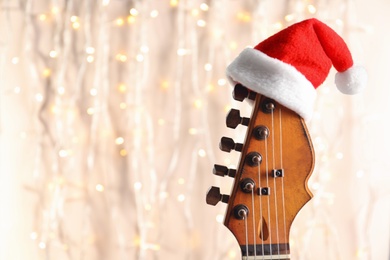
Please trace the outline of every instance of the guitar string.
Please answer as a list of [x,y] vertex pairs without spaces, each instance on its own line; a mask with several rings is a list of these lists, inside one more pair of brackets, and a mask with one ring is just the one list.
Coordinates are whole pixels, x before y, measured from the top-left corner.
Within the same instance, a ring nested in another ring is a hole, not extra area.
[[[274,186],[274,200],[275,212],[276,232],[277,248],[277,252],[279,256],[280,254],[279,238],[279,234],[278,219],[279,219],[278,214],[277,192],[276,181],[276,177],[273,178]],[[274,170],[276,169],[275,166],[275,138],[274,133],[275,135],[274,122],[274,110],[271,110],[271,114],[272,138],[272,166]]]
[[252,216],[253,226],[252,224],[253,228],[253,235],[254,245],[253,243],[254,247],[254,255],[255,259],[257,258],[256,255],[257,254],[256,251],[256,243],[257,245],[256,237],[256,233],[255,216],[255,207],[254,203],[255,199],[254,194],[254,187],[253,187],[251,192],[252,198],[252,212],[253,212]]
[[[264,234],[263,225],[261,225],[260,229],[261,241],[262,254],[263,256],[262,258],[264,259]],[[261,224],[263,224],[262,222],[263,220],[262,203],[262,198],[263,197],[259,196],[259,204],[260,214]],[[261,187],[261,168],[259,163],[258,168],[258,184],[259,190]],[[260,189],[259,192],[260,194]]]
[[[270,199],[268,195],[267,196],[267,206],[268,216],[269,230],[270,248],[270,253],[271,259],[273,259],[272,244],[272,234],[271,229],[272,231],[272,225],[270,213]],[[266,150],[265,148],[266,166],[266,170],[265,174],[266,178],[266,187],[269,187],[268,172],[268,145],[267,138],[265,138],[265,144]],[[261,189],[260,192],[261,194]]]
[[[283,171],[283,147],[282,142],[283,144],[282,129],[282,115],[281,108],[279,108],[279,126],[280,133],[279,131],[280,143],[280,166]],[[281,177],[282,187],[282,202],[283,212],[284,230],[284,240],[287,244],[288,243],[287,238],[286,223],[285,204],[284,184],[284,177]]]
[[244,216],[245,230],[246,246],[246,256],[248,260],[249,257],[249,252],[248,231],[247,220],[247,216],[246,212],[244,212]]

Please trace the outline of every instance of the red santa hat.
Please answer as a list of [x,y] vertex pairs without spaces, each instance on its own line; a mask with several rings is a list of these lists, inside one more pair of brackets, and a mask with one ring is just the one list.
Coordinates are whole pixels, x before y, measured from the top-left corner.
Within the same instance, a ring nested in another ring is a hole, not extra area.
[[232,85],[239,83],[251,90],[273,99],[297,113],[306,120],[311,119],[316,95],[316,88],[322,84],[328,75],[332,64],[337,71],[335,78],[336,85],[340,92],[347,94],[356,94],[364,88],[367,82],[367,74],[364,68],[354,64],[351,54],[344,40],[332,29],[318,20],[313,18],[295,24],[283,30],[263,41],[253,48],[246,48],[239,55],[227,68],[227,76]]

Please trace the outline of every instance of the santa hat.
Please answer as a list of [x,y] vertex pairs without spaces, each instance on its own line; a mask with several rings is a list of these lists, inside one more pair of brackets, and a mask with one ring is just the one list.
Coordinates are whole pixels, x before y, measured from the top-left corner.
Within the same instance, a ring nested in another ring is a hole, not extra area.
[[227,77],[233,85],[239,83],[251,90],[266,96],[275,100],[284,106],[294,111],[307,121],[311,118],[316,96],[316,88],[324,82],[332,65],[338,71],[335,77],[336,86],[343,94],[355,94],[359,92],[365,87],[367,80],[367,74],[364,68],[354,64],[351,54],[344,40],[332,29],[318,20],[313,18],[295,24],[283,30],[263,41],[253,48],[246,48],[239,55],[227,68]]

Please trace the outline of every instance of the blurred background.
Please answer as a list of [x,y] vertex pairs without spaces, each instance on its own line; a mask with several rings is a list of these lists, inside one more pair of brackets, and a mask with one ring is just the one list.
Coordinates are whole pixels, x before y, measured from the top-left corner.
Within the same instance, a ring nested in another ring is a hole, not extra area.
[[225,127],[225,115],[230,108],[240,108],[242,116],[250,116],[251,106],[247,103],[239,103],[231,98],[232,87],[226,81],[225,68],[245,47],[254,45],[289,25],[313,16],[325,22],[341,35],[348,44],[356,63],[363,64],[369,73],[369,85],[363,93],[355,96],[344,96],[334,87],[334,69],[318,91],[314,118],[307,124],[316,150],[316,166],[308,184],[315,197],[298,214],[291,231],[292,259],[363,259],[388,260],[390,240],[390,136],[390,94],[389,81],[390,35],[389,22],[390,2],[385,0],[128,0],[1,0],[0,5],[0,133],[1,143],[0,188],[0,260],[76,259],[130,259],[145,260],[186,259],[190,260],[241,259],[239,248],[233,236],[223,225],[225,205],[210,206],[205,203],[205,193],[211,185],[220,186],[223,193],[230,193],[232,179],[216,177],[211,172],[214,163],[237,167],[239,153],[224,153],[218,149],[220,136],[230,136],[240,143],[245,137],[245,127],[230,130]]

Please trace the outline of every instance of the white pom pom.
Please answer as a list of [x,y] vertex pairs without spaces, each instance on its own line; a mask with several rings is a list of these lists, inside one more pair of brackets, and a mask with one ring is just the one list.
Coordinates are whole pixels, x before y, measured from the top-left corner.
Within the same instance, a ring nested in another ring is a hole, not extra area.
[[335,77],[335,81],[336,85],[340,92],[344,94],[350,94],[350,95],[359,93],[360,92],[364,89],[366,85],[368,80],[368,76],[366,71],[362,66],[353,66],[344,72],[340,72],[336,73]]

